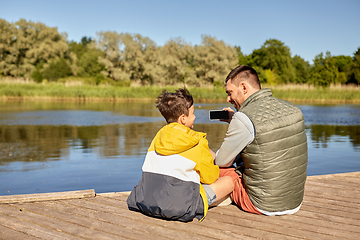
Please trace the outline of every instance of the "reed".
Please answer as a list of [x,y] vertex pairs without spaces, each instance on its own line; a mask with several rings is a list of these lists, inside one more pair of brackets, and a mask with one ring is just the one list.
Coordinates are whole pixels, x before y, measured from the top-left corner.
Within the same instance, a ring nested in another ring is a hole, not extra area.
[[[165,89],[169,91],[173,91],[179,87],[170,86],[166,87],[149,86],[135,87],[128,86],[124,87],[108,85],[70,84],[62,83],[45,83],[23,82],[8,82],[0,81],[0,96],[4,99],[34,99],[43,98],[60,100],[63,99],[102,101],[101,100],[113,101],[124,100],[143,100],[148,99],[153,100]],[[327,88],[318,88],[306,85],[284,85],[280,86],[263,86],[263,88],[267,87],[271,88],[274,96],[283,99],[293,101],[316,102],[353,103],[360,103],[360,88],[355,86],[351,87],[331,86]],[[225,102],[227,97],[224,87],[205,87],[203,88],[189,87],[189,90],[197,102]]]
[[271,88],[274,96],[279,98],[284,99],[291,101],[316,102],[339,103],[360,103],[360,91],[359,87],[353,86],[352,87],[346,86],[331,86],[327,88],[319,87],[314,87],[305,85],[301,85],[297,87],[290,86],[286,87],[283,86]]

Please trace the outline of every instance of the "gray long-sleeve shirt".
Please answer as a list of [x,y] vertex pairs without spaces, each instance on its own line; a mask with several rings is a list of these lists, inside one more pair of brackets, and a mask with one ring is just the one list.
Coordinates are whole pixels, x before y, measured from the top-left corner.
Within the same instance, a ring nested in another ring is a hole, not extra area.
[[236,112],[233,116],[229,125],[226,135],[225,139],[220,148],[216,153],[215,161],[216,165],[220,166],[225,167],[231,166],[233,164],[236,157],[242,150],[254,140],[255,136],[255,131],[254,126],[251,120],[244,113],[240,112]]

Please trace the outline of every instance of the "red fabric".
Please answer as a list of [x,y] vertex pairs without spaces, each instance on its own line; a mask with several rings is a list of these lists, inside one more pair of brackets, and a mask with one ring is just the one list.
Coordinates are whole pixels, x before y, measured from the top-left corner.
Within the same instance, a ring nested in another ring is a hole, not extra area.
[[247,212],[258,214],[262,214],[262,213],[258,211],[249,198],[247,193],[243,184],[242,177],[238,175],[235,171],[235,168],[230,167],[232,168],[220,168],[220,173],[219,177],[228,176],[232,177],[232,178],[234,182],[234,189],[230,196],[235,203],[242,209]]

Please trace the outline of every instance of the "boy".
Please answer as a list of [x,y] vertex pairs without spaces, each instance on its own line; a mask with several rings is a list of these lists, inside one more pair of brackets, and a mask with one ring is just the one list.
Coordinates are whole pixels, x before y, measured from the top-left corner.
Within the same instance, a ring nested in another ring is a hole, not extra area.
[[215,205],[229,195],[233,191],[234,185],[232,178],[227,176],[218,179],[219,175],[219,167],[214,164],[214,159],[209,149],[206,134],[192,130],[195,117],[194,112],[193,99],[187,89],[178,89],[175,93],[163,92],[158,98],[157,102],[157,107],[166,120],[168,124],[158,131],[149,148],[142,168],[143,172],[140,182],[135,186],[127,200],[127,203],[130,210],[139,211],[147,215],[167,219],[183,221],[183,222],[192,221],[195,217],[202,220],[205,216],[210,205]]

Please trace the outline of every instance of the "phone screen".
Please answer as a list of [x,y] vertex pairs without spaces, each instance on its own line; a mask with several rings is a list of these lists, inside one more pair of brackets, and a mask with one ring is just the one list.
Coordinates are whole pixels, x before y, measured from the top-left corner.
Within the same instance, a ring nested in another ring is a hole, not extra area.
[[209,112],[209,116],[210,120],[219,119],[229,119],[229,116],[228,111],[218,110],[210,110]]

